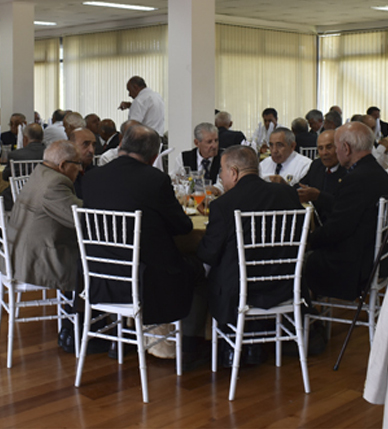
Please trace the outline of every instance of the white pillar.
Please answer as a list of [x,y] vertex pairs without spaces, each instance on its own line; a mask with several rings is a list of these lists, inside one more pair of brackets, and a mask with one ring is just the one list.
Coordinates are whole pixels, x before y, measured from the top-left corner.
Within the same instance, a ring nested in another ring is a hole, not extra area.
[[32,121],[34,117],[34,4],[20,1],[14,1],[0,5],[0,61],[1,95],[0,99],[2,132],[9,130],[8,123],[11,115],[16,112],[25,114],[28,122]]
[[169,147],[176,147],[170,158],[170,172],[174,165],[176,156],[182,151],[191,149],[194,140],[193,133],[194,127],[201,122],[209,122],[214,123],[215,97],[215,0],[168,0],[168,30],[169,86],[168,121]]

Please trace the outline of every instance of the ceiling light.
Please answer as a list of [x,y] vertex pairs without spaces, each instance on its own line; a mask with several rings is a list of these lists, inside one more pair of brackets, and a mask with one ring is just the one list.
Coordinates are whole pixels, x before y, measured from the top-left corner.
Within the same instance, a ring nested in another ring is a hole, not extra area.
[[56,26],[57,24],[56,22],[52,22],[38,21],[34,21],[34,25],[49,26]]
[[388,6],[378,6],[374,7],[371,7],[372,9],[384,11],[388,11]]
[[82,3],[85,5],[94,6],[108,7],[113,8],[125,9],[141,11],[150,11],[157,10],[156,8],[144,6],[131,5],[127,4],[112,3],[99,1],[87,1]]

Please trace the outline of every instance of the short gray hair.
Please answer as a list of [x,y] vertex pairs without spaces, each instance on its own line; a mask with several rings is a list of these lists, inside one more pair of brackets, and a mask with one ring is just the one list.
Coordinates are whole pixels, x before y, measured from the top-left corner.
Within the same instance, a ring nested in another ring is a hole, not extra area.
[[256,153],[251,147],[243,145],[237,145],[229,147],[223,151],[221,157],[225,162],[228,167],[235,166],[239,171],[246,170],[255,170],[258,172],[259,159]]
[[292,121],[291,127],[293,132],[301,133],[306,132],[308,132],[308,125],[307,121],[303,118],[302,117],[298,117]]
[[323,116],[322,112],[316,109],[312,109],[305,115],[306,120],[310,120],[311,119],[317,121],[323,121]]
[[69,125],[75,129],[80,128],[85,128],[86,126],[86,122],[85,120],[80,113],[76,112],[70,112],[65,115],[64,119],[67,123]]
[[210,133],[216,133],[218,136],[218,130],[216,126],[210,123],[204,122],[197,125],[194,130],[194,138],[201,142],[203,139],[203,133],[204,131]]
[[370,151],[372,150],[374,144],[375,138],[374,134],[370,128],[366,125],[360,122],[349,122],[338,128],[335,132],[335,136],[338,143],[343,145],[346,141],[355,152]]
[[334,123],[336,129],[342,125],[342,118],[340,114],[337,111],[333,110],[334,111],[329,111],[325,116],[325,120],[328,121],[330,121]]
[[73,143],[67,140],[60,140],[52,143],[45,149],[43,157],[44,161],[47,161],[54,164],[58,165],[62,162],[68,160],[73,160],[77,157],[78,153],[77,149]]
[[225,111],[220,111],[222,112],[218,112],[215,118],[215,125],[218,127],[223,127],[221,126],[228,127],[229,127],[232,119],[231,114]]
[[295,142],[295,136],[293,132],[289,129],[285,127],[278,127],[280,128],[276,128],[272,133],[273,134],[283,133],[285,137],[285,140],[288,145],[291,146],[291,144]]
[[139,155],[143,160],[144,162],[149,163],[154,157],[158,155],[160,148],[160,138],[156,131],[144,125],[131,125],[126,131],[123,138],[120,150],[129,154],[132,153]]

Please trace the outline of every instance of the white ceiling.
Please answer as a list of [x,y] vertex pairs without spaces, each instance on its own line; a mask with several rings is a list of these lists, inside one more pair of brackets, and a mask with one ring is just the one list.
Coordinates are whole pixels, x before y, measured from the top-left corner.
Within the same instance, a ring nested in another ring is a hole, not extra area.
[[[388,0],[216,0],[216,22],[231,23],[308,32],[319,33],[377,28],[388,28],[388,12],[372,10],[370,6],[383,6],[388,4]],[[167,12],[168,0],[104,0],[119,3],[126,3],[156,7],[157,11],[147,12],[140,12],[82,5],[82,0],[23,0],[24,2],[35,3],[35,19],[41,21],[52,21],[57,22],[57,27],[36,27],[36,37],[42,37],[89,32],[167,22]],[[0,0],[0,4],[9,2],[11,0]]]

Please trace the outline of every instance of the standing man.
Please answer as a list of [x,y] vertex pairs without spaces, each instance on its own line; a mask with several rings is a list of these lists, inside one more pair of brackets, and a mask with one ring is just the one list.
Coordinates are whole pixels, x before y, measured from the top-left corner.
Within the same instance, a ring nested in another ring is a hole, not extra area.
[[358,297],[366,283],[370,274],[373,262],[378,207],[378,203],[381,196],[388,195],[388,176],[384,169],[379,165],[371,153],[374,141],[373,132],[364,124],[357,122],[351,122],[342,126],[335,131],[335,143],[337,156],[340,163],[348,172],[339,185],[334,196],[331,213],[326,223],[313,232],[310,242],[312,252],[306,260],[305,277],[308,286],[315,294],[349,300],[353,300]]
[[153,129],[162,137],[164,133],[164,124],[165,108],[163,99],[159,94],[148,88],[143,78],[139,76],[134,76],[127,82],[127,88],[129,96],[133,98],[134,102],[121,102],[119,109],[124,110],[129,109],[128,119],[136,121]]

